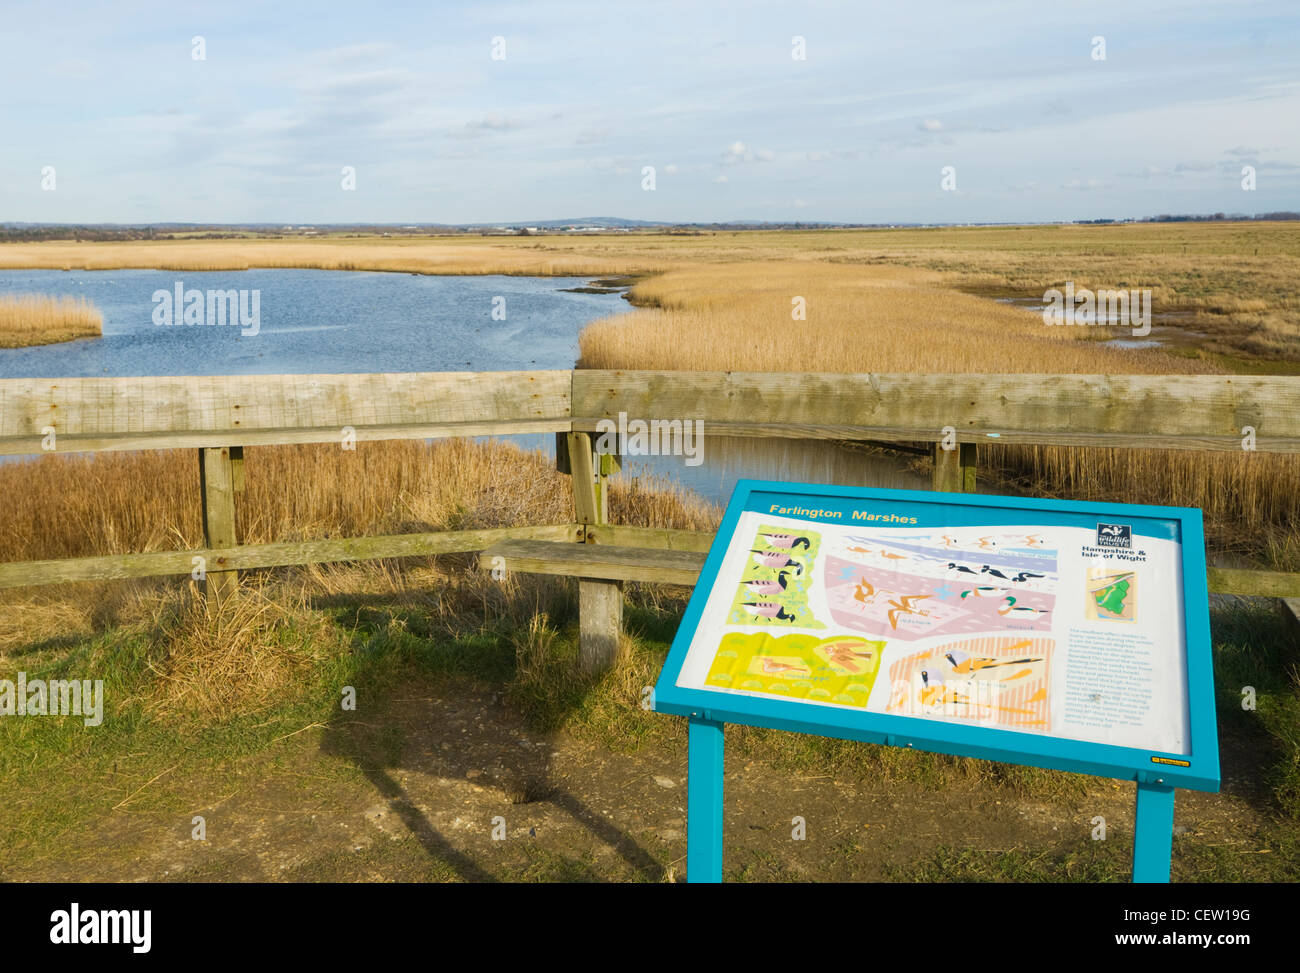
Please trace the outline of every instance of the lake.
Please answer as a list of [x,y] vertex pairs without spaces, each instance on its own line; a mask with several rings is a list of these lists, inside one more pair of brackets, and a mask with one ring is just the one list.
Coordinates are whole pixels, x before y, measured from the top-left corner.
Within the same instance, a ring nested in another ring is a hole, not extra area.
[[[205,272],[140,270],[86,271],[0,271],[0,293],[34,293],[87,298],[104,314],[103,337],[25,349],[0,349],[0,378],[519,370],[572,369],[578,355],[578,334],[590,321],[631,310],[621,293],[575,293],[589,278],[430,275],[292,269]],[[740,477],[912,488],[927,486],[890,457],[847,450],[832,444],[790,440],[751,440],[711,437],[705,439],[701,465],[687,467],[683,457],[627,457],[625,476],[644,471],[667,475],[711,500],[723,503]],[[154,321],[156,291],[174,292],[179,282],[184,289],[258,292],[256,334],[238,326],[158,326]],[[523,447],[554,451],[553,436],[509,436]]]
[[[399,273],[280,269],[205,272],[137,270],[94,271],[0,271],[0,293],[36,293],[87,297],[104,315],[104,337],[35,348],[0,350],[0,377],[56,377],[436,371],[490,371],[573,368],[580,329],[591,320],[630,309],[620,294],[579,294],[564,290],[587,285],[587,278],[533,278],[502,276],[436,276]],[[259,291],[259,333],[244,335],[239,327],[154,325],[155,291],[173,292],[179,281],[187,289]],[[493,320],[493,306],[503,308],[505,320]]]

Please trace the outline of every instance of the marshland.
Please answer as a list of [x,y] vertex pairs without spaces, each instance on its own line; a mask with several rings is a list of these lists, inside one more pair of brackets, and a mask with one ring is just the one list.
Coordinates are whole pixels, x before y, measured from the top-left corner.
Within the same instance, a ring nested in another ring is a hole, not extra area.
[[56,298],[39,294],[2,294],[0,298],[0,349],[52,344],[96,336],[102,333],[102,315],[88,300],[69,297]]
[[[521,577],[501,586],[475,573],[466,557],[250,571],[243,599],[214,616],[197,608],[192,584],[175,580],[98,583],[0,592],[0,657],[8,668],[49,675],[88,668],[107,675],[110,721],[96,738],[48,721],[1,721],[0,772],[15,797],[4,825],[4,876],[58,878],[79,869],[103,878],[671,878],[680,867],[682,823],[662,806],[682,781],[683,728],[638,707],[642,687],[652,684],[685,601],[680,588],[633,586],[624,660],[601,678],[575,675],[574,590],[563,581]],[[1300,232],[1293,223],[1207,223],[500,238],[346,238],[0,245],[0,270],[211,272],[284,269],[481,277],[627,278],[629,308],[574,330],[570,366],[617,369],[1090,374],[1300,374]],[[744,729],[734,734],[735,793],[757,802],[775,781],[801,781],[801,802],[832,821],[813,847],[816,863],[738,834],[730,878],[1123,879],[1125,842],[1091,843],[1082,821],[1100,812],[1122,830],[1131,820],[1131,791],[1105,780]],[[315,446],[250,447],[238,518],[244,543],[566,521],[570,484],[546,454],[511,443],[360,443],[355,452]],[[1300,875],[1300,694],[1293,638],[1270,602],[1223,602],[1214,614],[1225,793],[1180,797],[1180,824],[1203,839],[1175,844],[1175,878],[1294,879]],[[1300,571],[1300,456],[1259,452],[1218,453],[981,445],[979,490],[1202,507],[1212,555],[1227,563]],[[0,464],[0,562],[203,546],[193,455],[175,451],[43,457]],[[1071,280],[1079,287],[1150,289],[1155,322],[1148,344],[1126,348],[1110,329],[1051,328],[1024,307]],[[614,481],[612,523],[711,530],[719,518],[718,496],[692,493],[666,465]],[[503,805],[564,840],[499,849],[454,825]],[[272,846],[194,848],[181,822],[202,809],[278,839]],[[418,806],[456,852],[393,824],[391,799]],[[967,821],[980,837],[962,846],[921,840],[944,819]],[[76,779],[41,776],[24,758],[36,749],[83,768]],[[928,459],[877,449],[871,460],[900,472],[924,476]],[[375,711],[340,715],[334,687],[353,684]],[[908,802],[909,836],[875,841],[872,825],[892,835],[899,801]],[[601,807],[619,805],[618,834],[591,826]],[[1244,714],[1235,686],[1255,686],[1259,709]],[[449,721],[433,728],[419,717],[430,699]],[[779,827],[787,807],[761,810],[762,827]],[[865,454],[829,445],[843,463]],[[503,726],[519,746],[497,746]]]

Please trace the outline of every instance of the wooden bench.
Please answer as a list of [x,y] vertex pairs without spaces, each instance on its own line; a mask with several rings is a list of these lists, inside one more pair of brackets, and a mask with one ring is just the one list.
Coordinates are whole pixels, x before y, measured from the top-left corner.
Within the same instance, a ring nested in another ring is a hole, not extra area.
[[703,552],[634,548],[595,544],[524,540],[511,540],[498,543],[481,552],[478,565],[485,570],[503,569],[508,571],[577,577],[579,581],[579,650],[583,670],[596,671],[608,668],[617,658],[623,611],[623,583],[627,581],[692,585],[697,581],[706,556]]

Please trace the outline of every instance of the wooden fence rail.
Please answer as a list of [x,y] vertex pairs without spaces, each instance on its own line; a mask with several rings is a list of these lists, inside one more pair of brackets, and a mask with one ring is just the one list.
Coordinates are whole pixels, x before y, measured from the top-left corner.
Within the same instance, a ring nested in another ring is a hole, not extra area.
[[[989,375],[576,371],[137,378],[0,379],[0,455],[184,448],[199,452],[206,546],[197,551],[170,551],[0,564],[0,588],[157,575],[191,574],[200,558],[215,593],[231,587],[239,569],[481,550],[503,541],[564,541],[702,553],[712,538],[708,533],[637,528],[607,524],[607,477],[618,468],[615,457],[595,455],[595,434],[620,419],[703,421],[704,435],[938,444],[946,436],[954,449],[935,448],[935,489],[973,491],[979,442],[1237,451],[1249,431],[1258,452],[1300,453],[1300,378],[1218,376]],[[238,544],[233,499],[242,478],[242,446],[498,435],[522,432],[559,432],[558,463],[574,478],[574,522],[557,525],[247,545]],[[1300,598],[1300,574],[1211,568],[1211,591]]]

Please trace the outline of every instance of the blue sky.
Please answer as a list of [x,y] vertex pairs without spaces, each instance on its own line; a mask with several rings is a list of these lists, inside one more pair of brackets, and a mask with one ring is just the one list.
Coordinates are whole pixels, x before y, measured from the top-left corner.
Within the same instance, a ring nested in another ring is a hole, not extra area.
[[[671,221],[804,220],[875,222],[1049,221],[1186,212],[1300,210],[1300,5],[1286,2],[966,2],[767,2],[535,0],[521,3],[188,2],[6,3],[0,23],[5,138],[0,143],[0,222],[512,222],[600,215]],[[1256,167],[1256,191],[1241,189],[1244,165]],[[343,166],[356,167],[356,190],[341,189]],[[956,192],[940,188],[945,165],[956,169]],[[655,190],[641,188],[644,166],[655,166]],[[42,169],[54,166],[55,190],[42,190]],[[505,59],[492,59],[493,37],[505,38]],[[795,36],[805,38],[806,59],[792,58]],[[203,37],[206,59],[192,58],[195,36]],[[1105,61],[1093,58],[1097,35],[1105,38]]]

